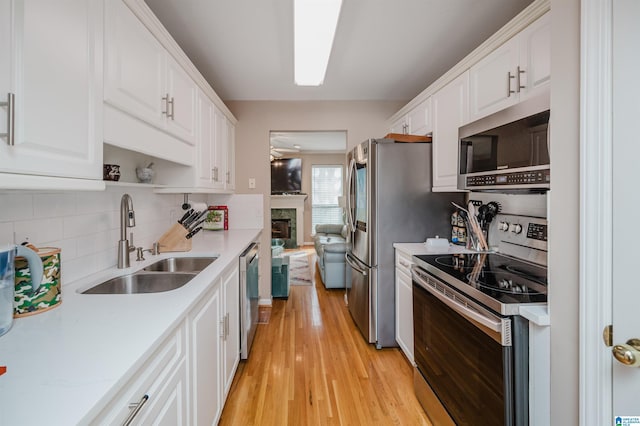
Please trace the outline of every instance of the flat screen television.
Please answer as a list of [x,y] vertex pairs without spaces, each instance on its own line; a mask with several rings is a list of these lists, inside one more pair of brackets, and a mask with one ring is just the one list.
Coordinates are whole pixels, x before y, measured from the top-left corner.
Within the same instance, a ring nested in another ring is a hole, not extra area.
[[300,193],[301,191],[302,162],[301,158],[289,158],[285,159],[276,159],[271,162],[271,194]]

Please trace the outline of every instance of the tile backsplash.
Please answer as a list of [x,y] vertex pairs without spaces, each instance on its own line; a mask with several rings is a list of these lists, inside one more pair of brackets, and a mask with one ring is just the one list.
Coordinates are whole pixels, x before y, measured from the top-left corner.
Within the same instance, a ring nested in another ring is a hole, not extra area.
[[[136,246],[150,247],[181,214],[182,195],[166,194],[155,194],[150,188],[109,186],[104,192],[22,192],[12,191],[0,192],[0,244],[29,242],[40,247],[48,246],[61,248],[62,272],[62,284],[68,283],[97,272],[115,266],[117,259],[117,243],[120,238],[120,201],[123,194],[127,193],[131,195],[136,216],[136,227],[127,229],[127,235],[133,231],[133,241]],[[194,201],[207,201],[205,195],[189,197]]]

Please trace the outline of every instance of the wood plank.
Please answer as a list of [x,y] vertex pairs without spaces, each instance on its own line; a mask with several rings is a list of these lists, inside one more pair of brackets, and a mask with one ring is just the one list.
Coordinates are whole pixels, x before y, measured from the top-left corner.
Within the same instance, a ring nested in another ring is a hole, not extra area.
[[[248,361],[241,362],[221,417],[219,425],[370,425],[432,425],[413,393],[413,369],[398,348],[378,349],[366,342],[356,327],[344,302],[344,290],[326,290],[322,283],[316,266],[313,286],[292,286],[289,299],[274,299],[269,323],[259,325]],[[315,256],[310,248],[310,262],[315,262]]]
[[385,136],[385,138],[392,139],[400,143],[419,143],[432,142],[432,136],[412,135],[394,133],[390,133]]

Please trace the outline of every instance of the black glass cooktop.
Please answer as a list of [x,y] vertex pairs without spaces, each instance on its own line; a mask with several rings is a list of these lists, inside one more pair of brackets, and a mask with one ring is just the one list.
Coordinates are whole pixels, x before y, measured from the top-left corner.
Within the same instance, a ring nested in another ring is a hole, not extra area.
[[[488,298],[497,301],[500,305],[542,303],[547,303],[547,268],[496,253],[470,254],[422,255],[414,256],[418,265],[427,271],[466,294],[483,303],[487,304]],[[494,310],[505,312],[510,309],[499,309],[494,306]]]

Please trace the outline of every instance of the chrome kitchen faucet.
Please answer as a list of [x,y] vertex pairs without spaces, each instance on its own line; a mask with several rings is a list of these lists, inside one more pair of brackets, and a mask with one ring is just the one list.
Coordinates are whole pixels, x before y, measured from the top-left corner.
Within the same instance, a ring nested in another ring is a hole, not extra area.
[[[118,243],[118,259],[117,268],[121,269],[130,267],[130,261],[129,254],[135,250],[135,246],[127,240],[126,231],[126,227],[131,228],[135,226],[135,213],[133,209],[133,203],[129,194],[124,194],[121,199],[120,214],[120,239]],[[131,238],[133,241],[133,234],[131,234]]]

